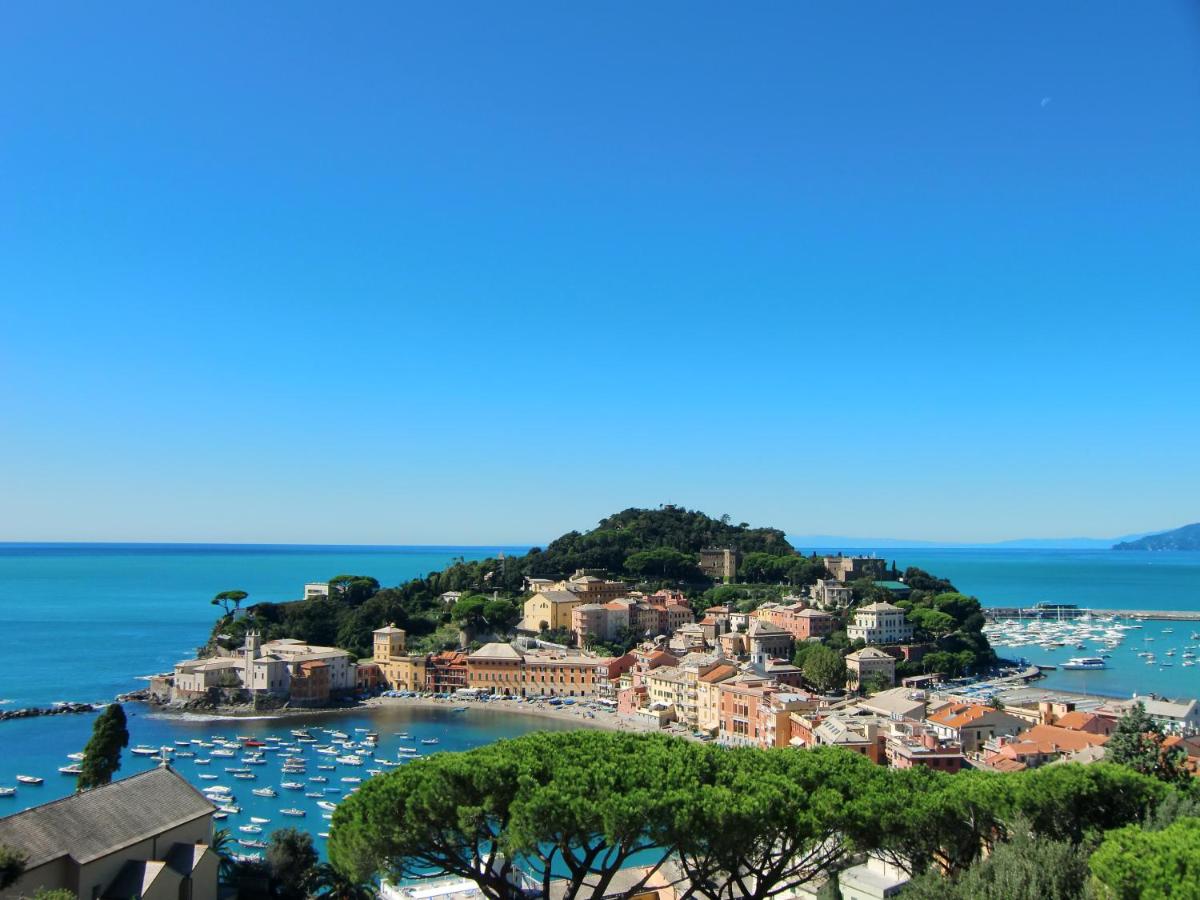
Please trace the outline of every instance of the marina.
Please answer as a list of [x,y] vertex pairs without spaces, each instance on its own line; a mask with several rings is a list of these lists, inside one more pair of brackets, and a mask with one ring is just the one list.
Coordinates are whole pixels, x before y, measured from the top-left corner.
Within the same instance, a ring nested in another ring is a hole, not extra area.
[[[579,726],[511,712],[480,708],[457,714],[450,710],[391,707],[333,715],[252,719],[236,719],[182,715],[147,715],[140,704],[126,705],[131,742],[121,758],[120,778],[160,765],[161,748],[167,747],[168,764],[187,779],[216,806],[216,827],[228,829],[248,855],[266,846],[274,829],[291,826],[311,832],[322,856],[331,819],[339,802],[372,777],[370,768],[383,773],[440,750],[462,750],[537,729],[558,729]],[[0,816],[72,794],[79,763],[66,759],[87,743],[94,717],[89,715],[64,720],[32,719],[4,723],[7,751],[0,768]],[[331,747],[340,755],[355,755],[366,764],[343,765],[318,750]],[[249,769],[257,775],[257,781],[234,780]],[[46,775],[65,769],[63,777],[49,779]],[[130,753],[138,745],[153,753]],[[436,745],[419,745],[420,740],[436,740]],[[300,790],[284,788],[283,784],[299,784]]]

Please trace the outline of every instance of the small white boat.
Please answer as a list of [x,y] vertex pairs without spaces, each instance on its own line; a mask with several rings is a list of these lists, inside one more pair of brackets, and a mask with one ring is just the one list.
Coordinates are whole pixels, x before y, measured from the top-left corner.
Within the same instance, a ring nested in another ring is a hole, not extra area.
[[17,789],[14,787],[0,787],[0,797],[11,797],[16,795]]
[[322,775],[317,775],[315,776],[311,776],[307,779],[311,782],[318,783],[323,783],[327,782],[327,777]]
[[250,821],[255,824],[266,824],[270,822],[270,818],[264,817],[255,816],[251,816]]
[[249,824],[240,826],[238,831],[249,834],[260,834],[263,830],[261,826],[256,824]]
[[82,773],[82,768],[78,763],[57,768],[59,772],[65,775],[76,776]]
[[281,814],[293,817],[302,817],[306,816],[306,811],[298,808],[286,808],[280,810]]
[[277,792],[272,787],[260,788],[252,789],[252,794],[261,797],[273,798],[278,796]]
[[31,785],[39,785],[43,784],[44,779],[40,777],[17,774],[16,779],[19,783]]
[[234,773],[233,776],[235,779],[248,780],[255,780],[257,776],[253,773],[247,772],[241,772],[239,773]]
[[318,807],[333,812],[336,808],[336,804],[326,800],[319,800],[317,803]]
[[230,805],[222,805],[218,807],[219,811],[229,814],[237,814],[241,812],[241,807]]
[[341,779],[342,782],[349,783],[361,783],[362,779],[360,777],[352,776],[346,776]]
[[336,761],[340,764],[349,765],[362,765],[362,759],[356,755],[351,755],[347,756],[339,756]]
[[281,787],[288,790],[304,790],[304,784],[299,782],[286,781],[281,783]]
[[318,832],[318,836],[325,839],[329,838],[329,833],[327,832]]
[[154,756],[160,752],[159,748],[151,747],[144,745],[138,745],[130,750],[131,753],[135,755],[148,756]]
[[211,762],[211,758],[194,758],[194,765],[209,765]]
[[84,759],[84,752],[76,752],[67,754],[67,758],[73,761],[79,762]]
[[420,743],[426,745],[435,745],[439,743],[439,739],[435,738],[431,738],[427,739],[421,739]]

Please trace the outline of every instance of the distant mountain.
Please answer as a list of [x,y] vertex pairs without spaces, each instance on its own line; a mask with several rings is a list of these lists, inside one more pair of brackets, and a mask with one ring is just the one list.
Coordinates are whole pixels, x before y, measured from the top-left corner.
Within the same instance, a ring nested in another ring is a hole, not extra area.
[[889,538],[853,537],[834,535],[788,535],[789,542],[803,552],[813,548],[828,549],[894,549],[899,548],[934,549],[1081,549],[1106,550],[1121,542],[1134,541],[1144,537],[1146,532],[1113,538],[1068,537],[1062,538],[1027,538],[990,542],[969,542],[937,541]]
[[1114,550],[1123,551],[1134,550],[1169,551],[1200,551],[1200,523],[1195,523],[1169,531],[1145,536],[1135,540],[1130,540],[1117,543],[1113,546]]

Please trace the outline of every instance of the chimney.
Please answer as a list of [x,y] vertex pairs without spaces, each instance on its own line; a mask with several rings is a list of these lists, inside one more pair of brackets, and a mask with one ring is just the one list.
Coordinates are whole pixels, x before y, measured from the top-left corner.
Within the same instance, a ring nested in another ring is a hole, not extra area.
[[938,738],[933,732],[925,732],[922,737],[922,742],[925,748],[931,750],[937,750],[939,746]]

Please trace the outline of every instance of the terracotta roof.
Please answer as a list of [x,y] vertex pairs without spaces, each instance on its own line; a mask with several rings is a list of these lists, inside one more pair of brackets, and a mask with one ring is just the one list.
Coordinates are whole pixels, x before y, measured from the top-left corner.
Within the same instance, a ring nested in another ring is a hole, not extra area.
[[959,728],[984,716],[989,712],[995,711],[987,707],[975,704],[951,703],[926,717],[930,721],[951,728]]
[[1103,718],[1093,713],[1084,711],[1074,711],[1057,718],[1053,724],[1063,728],[1080,731],[1084,731],[1088,730],[1088,726],[1095,722],[1107,722]]
[[1020,741],[1031,741],[1056,752],[1074,752],[1090,746],[1102,745],[1108,741],[1108,736],[1073,730],[1053,725],[1037,725],[1018,735]]
[[736,666],[725,664],[717,666],[708,672],[699,676],[698,681],[709,683],[714,683],[722,681],[731,677],[737,673]]

